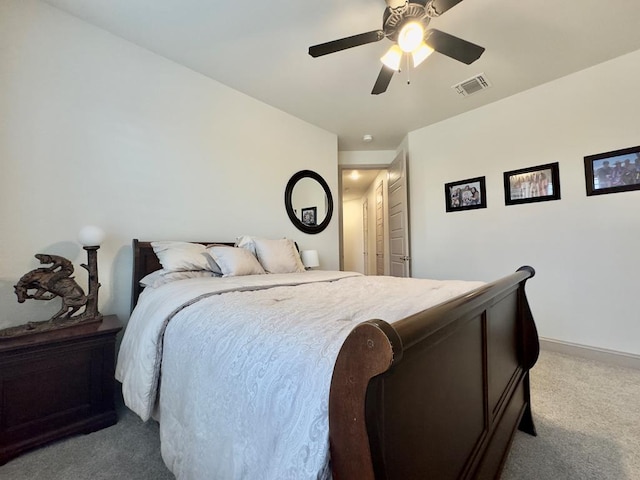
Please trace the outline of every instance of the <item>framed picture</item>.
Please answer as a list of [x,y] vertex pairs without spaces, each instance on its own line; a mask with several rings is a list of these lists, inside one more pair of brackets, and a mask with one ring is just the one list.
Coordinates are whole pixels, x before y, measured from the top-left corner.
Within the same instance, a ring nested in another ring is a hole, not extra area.
[[312,226],[316,226],[317,212],[317,207],[313,207],[303,208],[301,210],[301,220],[304,225]]
[[614,193],[640,189],[640,146],[629,148],[584,157],[586,188],[587,196]]
[[445,184],[445,203],[447,212],[468,210],[482,208],[486,208],[486,196],[485,177],[474,178]]
[[560,198],[559,163],[558,162],[511,171],[504,172],[504,183],[505,205],[512,205],[561,199]]

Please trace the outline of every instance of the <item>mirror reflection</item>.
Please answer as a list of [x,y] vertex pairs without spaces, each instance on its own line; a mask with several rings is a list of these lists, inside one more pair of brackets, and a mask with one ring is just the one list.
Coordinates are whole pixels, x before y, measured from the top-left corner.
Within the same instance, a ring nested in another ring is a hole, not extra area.
[[292,205],[298,219],[307,225],[316,225],[323,222],[326,217],[327,205],[327,197],[320,183],[311,178],[302,178],[296,184],[293,189],[292,196]]

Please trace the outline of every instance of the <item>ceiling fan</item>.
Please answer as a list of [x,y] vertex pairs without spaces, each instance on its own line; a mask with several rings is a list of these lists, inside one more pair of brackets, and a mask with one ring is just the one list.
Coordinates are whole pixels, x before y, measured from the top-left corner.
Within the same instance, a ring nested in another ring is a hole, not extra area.
[[440,16],[463,0],[386,0],[387,6],[384,11],[382,29],[359,34],[309,47],[309,54],[314,58],[358,46],[379,41],[386,37],[395,43],[381,59],[383,64],[371,93],[377,95],[386,91],[394,73],[400,70],[400,64],[405,53],[411,55],[415,68],[434,51],[441,53],[466,64],[471,64],[481,56],[485,49],[475,44],[433,28],[427,29],[431,19]]

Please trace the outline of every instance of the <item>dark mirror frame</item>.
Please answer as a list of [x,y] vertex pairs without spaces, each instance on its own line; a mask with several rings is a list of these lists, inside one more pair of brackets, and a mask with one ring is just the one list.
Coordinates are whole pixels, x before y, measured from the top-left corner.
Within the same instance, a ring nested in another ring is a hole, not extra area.
[[[288,215],[294,226],[304,233],[311,234],[316,234],[321,232],[326,229],[330,222],[333,211],[333,199],[328,185],[324,179],[316,172],[309,170],[301,170],[293,175],[287,184],[284,195],[285,207]],[[324,190],[327,200],[327,211],[325,217],[322,222],[316,225],[309,225],[305,224],[297,217],[292,204],[292,196],[293,190],[298,181],[304,178],[310,178],[316,180]]]

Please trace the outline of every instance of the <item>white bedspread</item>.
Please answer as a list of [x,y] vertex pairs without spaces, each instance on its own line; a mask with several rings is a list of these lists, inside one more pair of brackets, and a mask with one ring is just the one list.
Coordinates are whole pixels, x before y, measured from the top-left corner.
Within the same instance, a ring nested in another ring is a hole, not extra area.
[[[374,318],[392,322],[480,286],[481,282],[443,281],[360,276],[352,273],[315,271],[296,274],[183,280],[144,292],[128,324],[119,354],[116,376],[121,381],[126,404],[146,420],[151,416],[160,382],[159,417],[163,459],[178,479],[309,479],[330,478],[328,432],[328,398],[333,365],[344,339],[357,323]],[[276,285],[268,289],[266,282]]]

